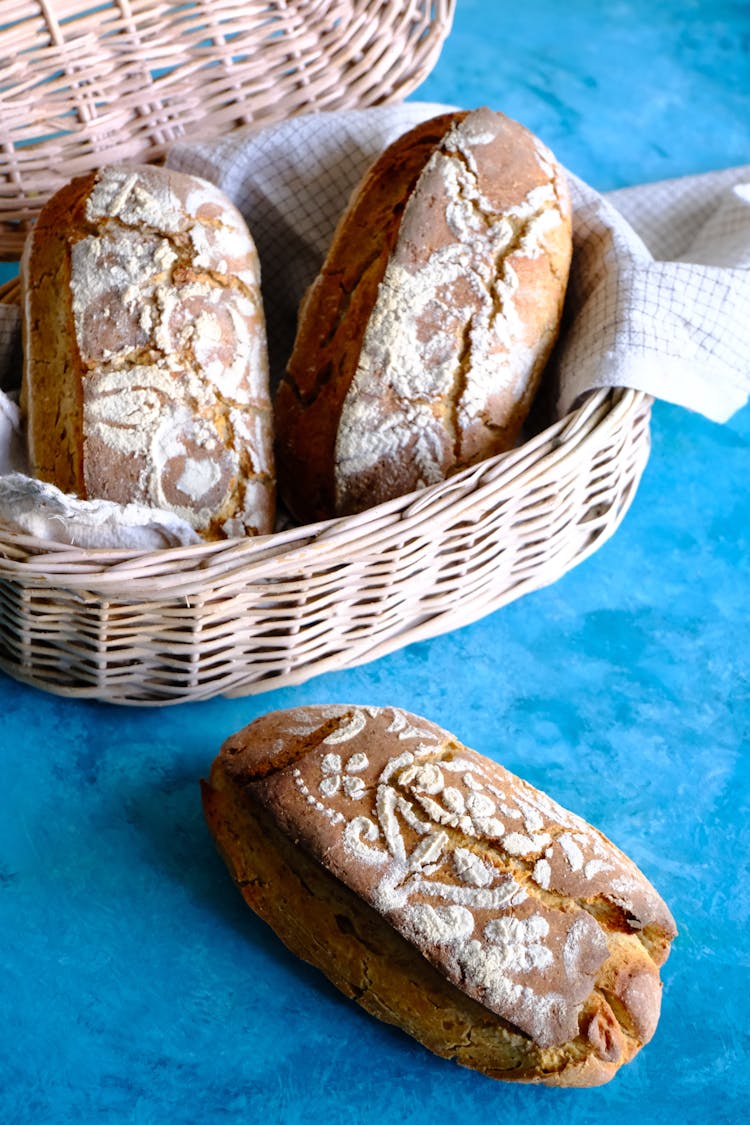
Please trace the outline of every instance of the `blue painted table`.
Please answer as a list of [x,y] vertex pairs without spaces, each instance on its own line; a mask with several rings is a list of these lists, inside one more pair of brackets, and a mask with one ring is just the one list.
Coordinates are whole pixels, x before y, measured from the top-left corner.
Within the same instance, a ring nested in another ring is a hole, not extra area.
[[[2,769],[0,847],[0,1122],[233,1122],[420,1123],[430,1120],[529,1122],[745,1121],[750,1090],[748,1027],[748,816],[750,491],[748,487],[749,409],[721,427],[675,408],[657,404],[653,418],[653,453],[634,505],[613,540],[555,585],[454,634],[420,644],[359,669],[240,701],[218,700],[157,711],[64,701],[0,677]],[[284,950],[243,905],[203,829],[197,783],[224,737],[266,709],[322,701],[393,703],[424,713],[591,820],[634,857],[668,900],[681,932],[665,971],[663,1016],[654,1041],[606,1087],[589,1091],[559,1091],[498,1084],[433,1057],[404,1036],[370,1019]],[[750,161],[750,6],[725,0],[635,0],[614,4],[459,0],[454,31],[419,97],[502,109],[537,131],[570,168],[601,190]]]

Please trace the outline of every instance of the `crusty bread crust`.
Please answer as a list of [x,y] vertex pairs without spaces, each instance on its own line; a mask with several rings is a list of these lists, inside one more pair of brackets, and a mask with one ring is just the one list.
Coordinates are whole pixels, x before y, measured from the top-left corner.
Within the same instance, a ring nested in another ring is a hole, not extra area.
[[27,242],[22,265],[24,316],[24,373],[22,397],[33,474],[81,497],[140,503],[175,512],[207,539],[272,531],[275,497],[267,356],[257,254],[244,221],[226,197],[210,183],[160,167],[115,165],[72,181],[48,202]]
[[453,122],[454,114],[447,114],[418,125],[379,157],[356,188],[335,232],[323,268],[302,301],[298,315],[298,332],[286,372],[278,390],[275,403],[275,416],[279,486],[290,510],[303,522],[326,518],[336,513],[335,454],[338,424],[357,365],[368,321],[399,232],[404,208],[429,158]]
[[86,199],[95,181],[95,174],[91,173],[64,186],[42,210],[34,236],[28,238],[21,264],[21,277],[24,285],[22,326],[24,366],[21,400],[25,421],[30,460],[35,476],[54,483],[65,492],[85,496],[83,457],[83,392],[77,349],[71,346],[72,310],[64,295],[71,291],[71,267],[65,230],[83,226]]
[[303,522],[351,513],[436,481],[516,443],[558,331],[572,250],[570,203],[564,174],[550,152],[524,127],[500,114],[482,109],[439,116],[414,128],[386,150],[363,179],[342,216],[323,267],[301,306],[296,342],[276,400],[277,456],[281,492],[289,508]]
[[496,1078],[559,1085],[595,1085],[608,1081],[653,1035],[659,1015],[661,985],[658,971],[676,931],[669,910],[637,868],[600,833],[494,763],[459,744],[451,735],[425,720],[393,708],[303,707],[265,716],[225,741],[202,791],[208,826],[247,902],[295,953],[319,967],[337,987],[373,1014],[404,1029],[431,1050]]

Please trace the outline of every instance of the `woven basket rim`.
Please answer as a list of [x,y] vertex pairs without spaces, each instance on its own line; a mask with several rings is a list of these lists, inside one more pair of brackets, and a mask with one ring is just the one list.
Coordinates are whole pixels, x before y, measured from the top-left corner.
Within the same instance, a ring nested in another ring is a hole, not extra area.
[[[12,537],[3,561],[0,535],[0,668],[18,680],[62,696],[144,706],[242,696],[303,683],[323,673],[355,667],[409,645],[468,625],[524,595],[555,582],[612,536],[631,504],[648,457],[651,396],[639,391],[615,389],[593,393],[580,407],[509,454],[497,456],[440,484],[352,517],[302,528],[258,540],[226,541],[197,561],[190,548],[168,549],[121,562],[107,559],[93,572],[85,550],[24,556]],[[160,569],[137,571],[144,559]]]
[[[101,590],[125,582],[140,594],[159,585],[169,573],[200,577],[201,567],[211,560],[223,560],[229,570],[241,565],[249,573],[258,567],[267,573],[270,561],[285,568],[306,556],[313,544],[321,555],[326,545],[336,549],[347,539],[354,541],[367,535],[369,545],[376,543],[379,530],[387,534],[397,523],[407,527],[439,518],[440,508],[448,508],[452,520],[459,510],[454,500],[448,505],[445,499],[453,494],[468,495],[473,505],[480,501],[483,487],[490,488],[498,474],[508,475],[505,483],[512,482],[514,465],[519,476],[532,465],[539,475],[550,471],[558,457],[568,457],[572,448],[583,460],[597,428],[604,419],[632,410],[636,401],[652,401],[645,392],[623,388],[607,388],[591,392],[578,407],[513,449],[472,465],[445,480],[352,515],[288,528],[264,536],[237,538],[146,550],[127,548],[81,548],[17,532],[0,523],[0,577],[24,576],[25,581],[36,577],[47,585],[54,576],[68,589]],[[25,559],[13,560],[3,550],[10,546],[27,551]]]

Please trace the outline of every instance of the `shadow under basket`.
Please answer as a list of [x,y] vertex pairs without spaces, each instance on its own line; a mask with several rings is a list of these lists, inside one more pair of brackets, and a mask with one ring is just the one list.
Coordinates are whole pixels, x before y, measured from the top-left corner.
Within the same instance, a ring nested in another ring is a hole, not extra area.
[[270,536],[148,552],[84,550],[0,531],[0,667],[18,679],[59,694],[127,704],[158,704],[247,694],[300,683],[322,672],[352,667],[409,644],[470,623],[530,591],[553,582],[596,549],[617,528],[632,499],[649,453],[650,397],[634,390],[595,391],[580,407],[515,450],[487,460],[442,483],[352,516],[291,529]]
[[[356,666],[415,641],[462,626],[563,575],[612,534],[629,506],[648,457],[651,399],[639,391],[595,391],[578,409],[511,452],[487,460],[442,483],[351,517],[284,531],[271,536],[149,552],[85,550],[18,535],[0,526],[0,667],[16,678],[57,694],[128,704],[156,704],[239,695],[297,684],[325,671]],[[115,0],[93,9],[86,0],[45,0],[19,9],[16,0],[0,0],[0,44],[13,65],[0,92],[0,260],[18,259],[28,230],[46,199],[69,178],[114,161],[158,161],[179,137],[215,137],[249,124],[268,124],[299,113],[401,101],[417,88],[429,72],[450,29],[455,0],[223,0],[154,6],[151,0]]]

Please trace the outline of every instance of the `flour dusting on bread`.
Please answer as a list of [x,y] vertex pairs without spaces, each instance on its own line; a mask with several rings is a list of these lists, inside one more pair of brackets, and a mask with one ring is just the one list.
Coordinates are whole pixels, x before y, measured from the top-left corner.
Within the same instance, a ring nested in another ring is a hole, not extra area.
[[[534,1065],[568,1073],[567,1082],[584,1073],[604,1081],[653,1034],[660,1008],[660,969],[675,931],[669,910],[635,865],[594,828],[494,762],[459,744],[453,736],[423,719],[395,708],[341,707],[337,713],[312,707],[267,715],[227,741],[212,771],[212,782],[244,794],[249,809],[264,809],[288,838],[363,901],[455,987],[534,1045]],[[526,1051],[520,1040],[512,1050]]]
[[[486,108],[427,121],[393,144],[366,175],[343,216],[325,262],[302,307],[297,340],[277,401],[279,464],[285,498],[300,519],[346,514],[441,481],[468,465],[511,447],[518,438],[558,331],[572,248],[570,203],[564,174],[548,149],[521,125]],[[369,204],[377,234],[366,231]]]
[[[474,113],[453,125],[439,150],[428,160],[419,183],[407,202],[396,246],[391,254],[365,334],[359,361],[342,409],[336,447],[336,496],[339,511],[351,507],[351,491],[381,465],[413,462],[412,488],[437,483],[457,464],[465,464],[476,458],[478,449],[492,450],[500,418],[487,405],[502,394],[505,411],[520,410],[542,348],[547,349],[549,340],[531,333],[515,299],[521,287],[515,261],[537,258],[549,248],[555,232],[569,223],[557,172],[548,181],[533,185],[516,203],[499,210],[485,192],[477,152],[497,140],[497,130],[483,130]],[[425,233],[425,210],[442,205],[452,238],[421,256],[414,246],[431,241]],[[538,161],[542,177],[550,174],[550,161]]]
[[[29,334],[25,388],[32,458],[38,475],[82,496],[128,503],[133,500],[176,513],[207,538],[268,532],[272,529],[274,494],[271,416],[265,336],[258,260],[253,241],[239,213],[219,190],[207,182],[159,168],[116,165],[71,184],[44,209],[25,255],[25,296],[35,328]],[[51,292],[44,270],[62,285],[70,310],[69,342],[46,350],[44,338]],[[56,440],[66,456],[51,447],[50,422],[57,395],[57,416],[70,416]]]

